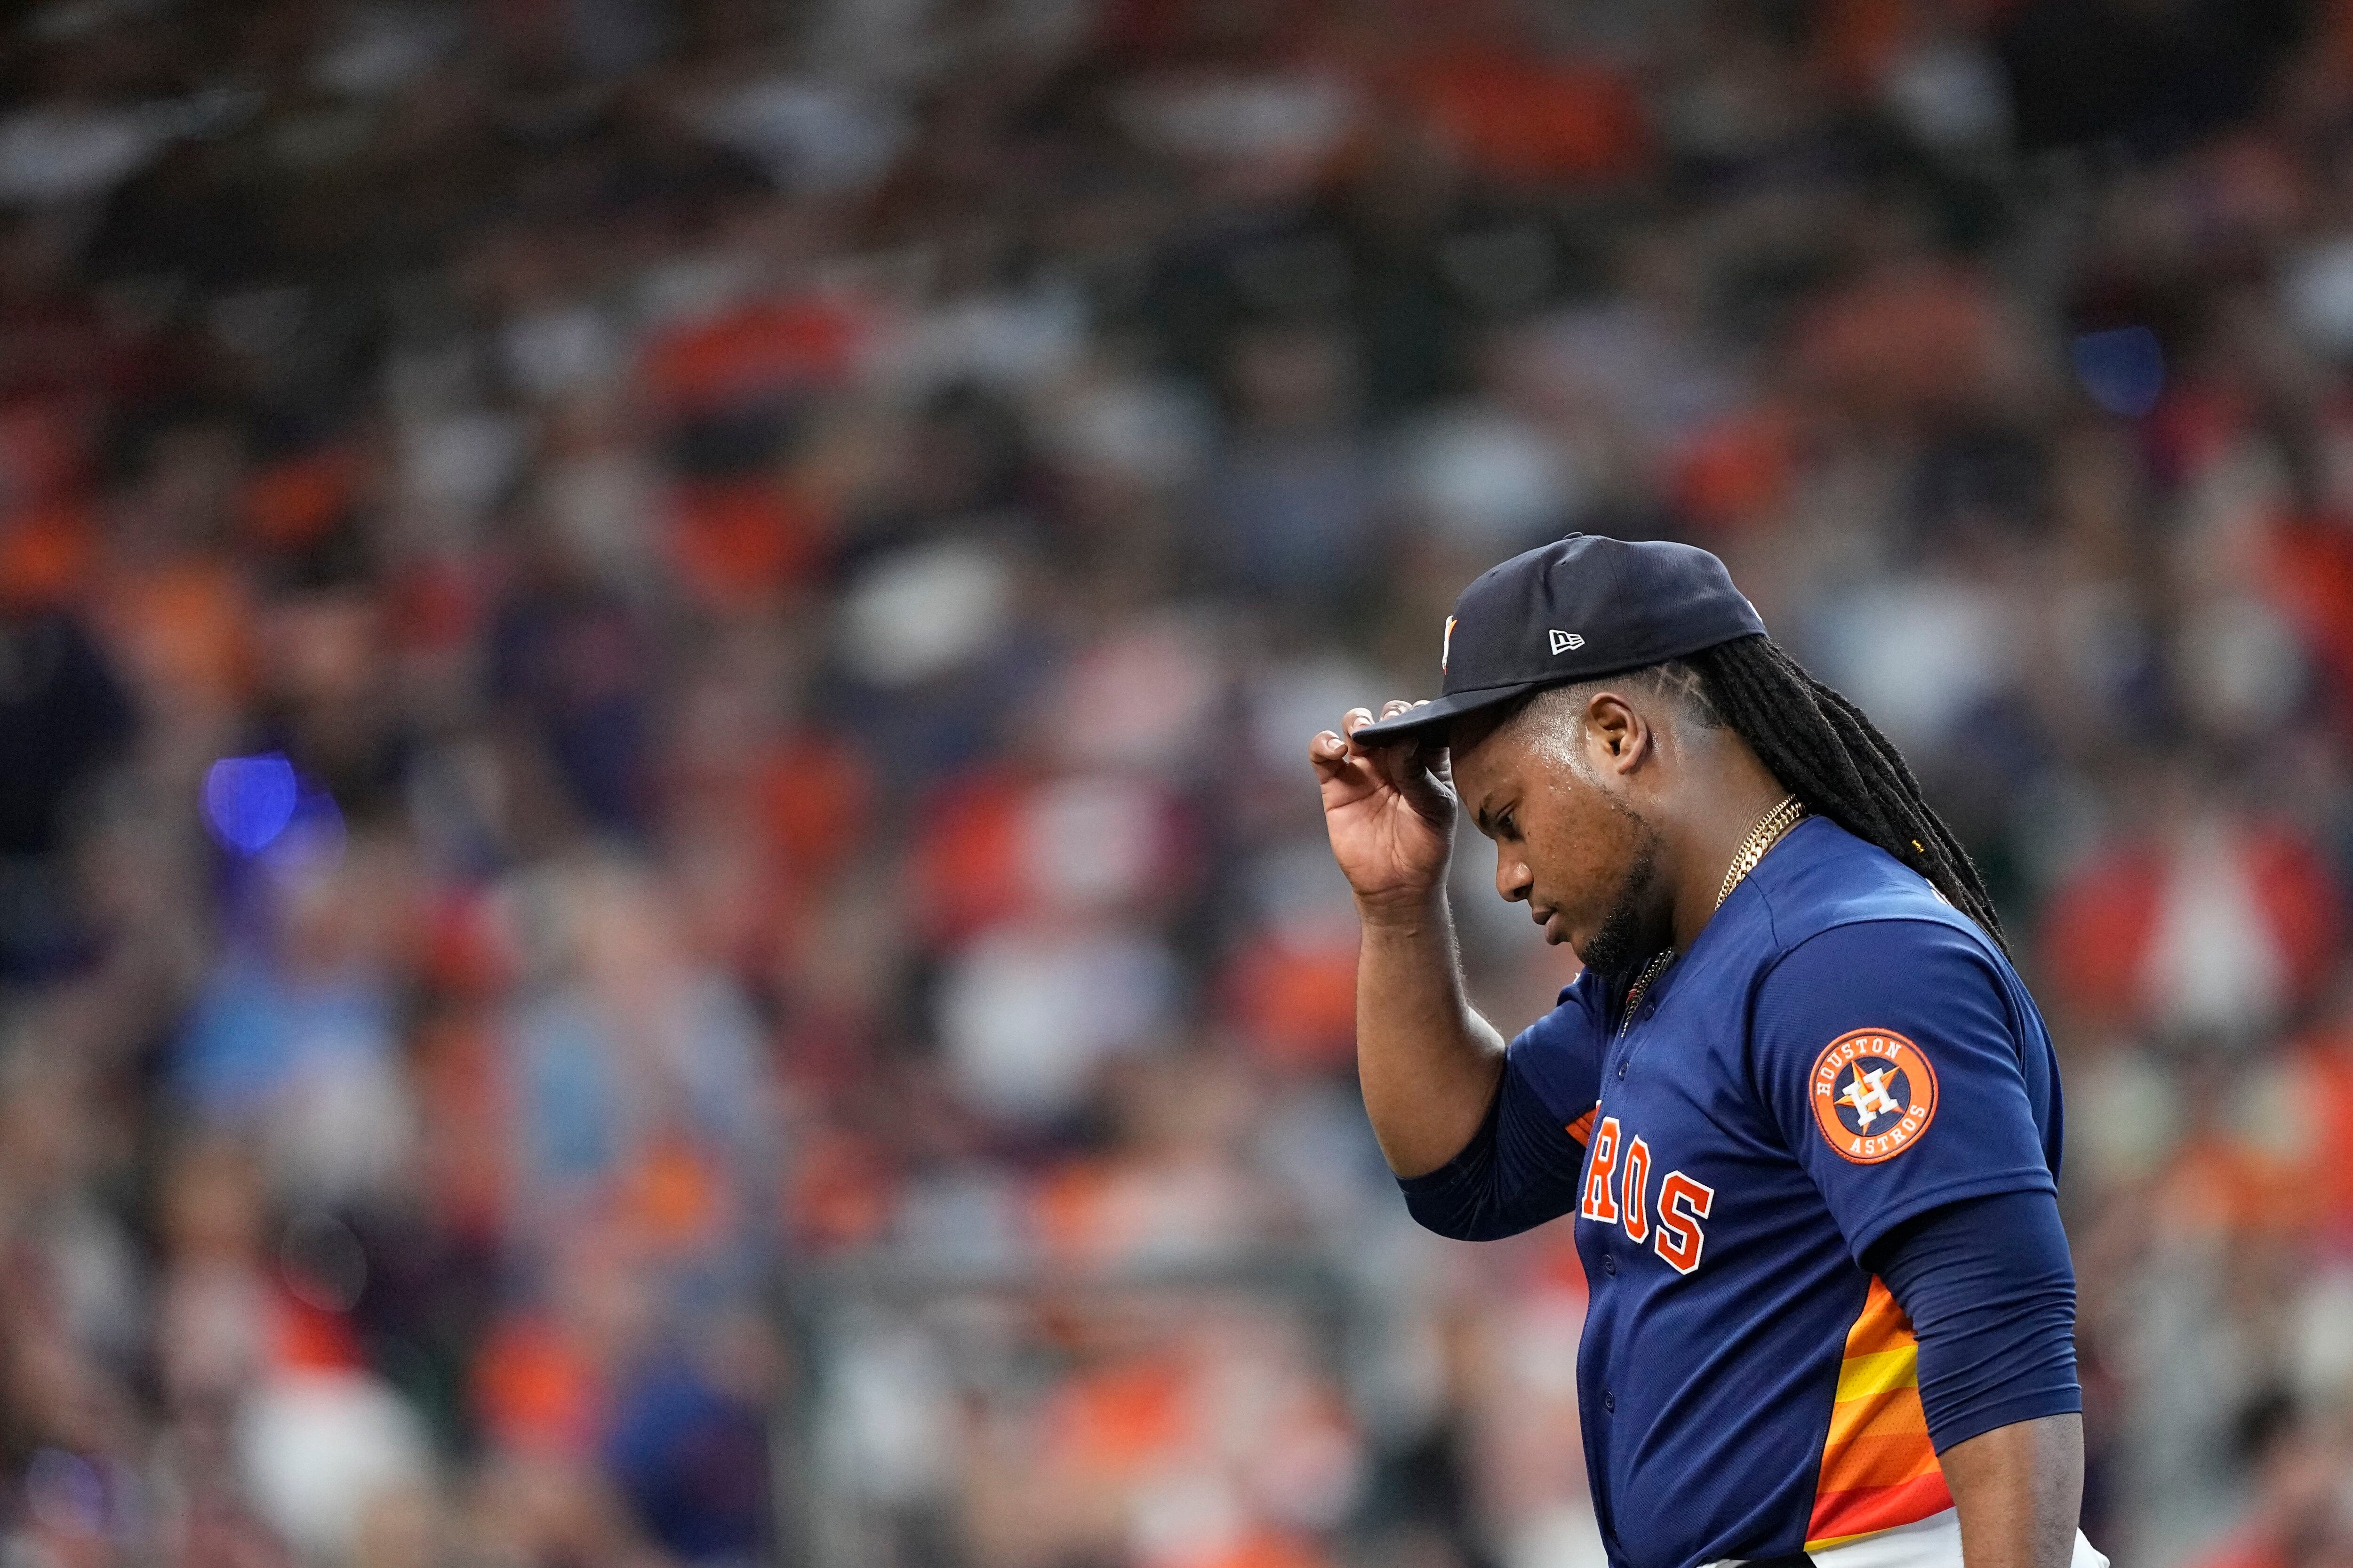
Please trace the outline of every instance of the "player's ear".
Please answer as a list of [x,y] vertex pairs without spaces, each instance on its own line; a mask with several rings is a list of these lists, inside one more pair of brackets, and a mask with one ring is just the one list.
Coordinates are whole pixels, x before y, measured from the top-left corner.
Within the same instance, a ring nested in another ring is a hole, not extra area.
[[1598,770],[1623,774],[1636,765],[1647,750],[1650,736],[1647,725],[1637,710],[1618,694],[1606,690],[1595,693],[1587,703],[1584,729],[1589,760]]

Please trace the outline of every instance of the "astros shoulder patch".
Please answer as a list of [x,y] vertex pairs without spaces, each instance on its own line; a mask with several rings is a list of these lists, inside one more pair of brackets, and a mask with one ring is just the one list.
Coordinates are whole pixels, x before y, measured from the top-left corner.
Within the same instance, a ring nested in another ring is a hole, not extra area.
[[1937,1086],[1934,1069],[1920,1048],[1906,1037],[1888,1030],[1859,1029],[1841,1036],[1821,1051],[1809,1078],[1811,1104],[1817,1124],[1832,1149],[1853,1163],[1876,1163],[1893,1157],[1914,1144],[1931,1124],[1936,1110]]

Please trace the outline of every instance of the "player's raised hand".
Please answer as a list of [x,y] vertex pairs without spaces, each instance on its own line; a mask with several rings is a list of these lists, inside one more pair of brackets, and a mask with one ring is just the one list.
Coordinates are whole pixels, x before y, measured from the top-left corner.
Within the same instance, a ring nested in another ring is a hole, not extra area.
[[[1445,879],[1458,805],[1444,746],[1407,742],[1364,746],[1352,740],[1356,730],[1374,721],[1371,710],[1358,707],[1345,714],[1341,731],[1323,731],[1311,741],[1311,759],[1318,776],[1329,837],[1335,858],[1361,904],[1370,907],[1412,907],[1424,902]],[[1384,720],[1417,705],[1393,699],[1381,710]]]

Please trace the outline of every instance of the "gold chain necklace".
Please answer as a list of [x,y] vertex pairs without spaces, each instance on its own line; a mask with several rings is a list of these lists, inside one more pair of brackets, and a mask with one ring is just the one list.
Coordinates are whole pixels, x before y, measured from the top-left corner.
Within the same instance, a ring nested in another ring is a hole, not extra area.
[[[1721,884],[1714,907],[1719,910],[1734,889],[1759,864],[1766,854],[1807,814],[1803,805],[1793,794],[1788,795],[1752,826],[1735,856]],[[1622,1038],[1630,1026],[1642,994],[1675,957],[1675,950],[1669,948],[1655,955],[1630,987],[1617,1037]]]
[[1807,814],[1795,795],[1788,795],[1752,827],[1731,863],[1719,889],[1715,907],[1720,909],[1736,885],[1754,869],[1767,853]]

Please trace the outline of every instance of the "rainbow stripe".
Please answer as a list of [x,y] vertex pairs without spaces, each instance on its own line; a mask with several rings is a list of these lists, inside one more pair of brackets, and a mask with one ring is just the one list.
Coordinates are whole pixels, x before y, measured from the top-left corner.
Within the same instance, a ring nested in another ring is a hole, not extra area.
[[1930,1440],[1917,1386],[1917,1345],[1911,1324],[1883,1282],[1874,1278],[1847,1340],[1805,1547],[1810,1552],[1913,1522],[1954,1506]]

